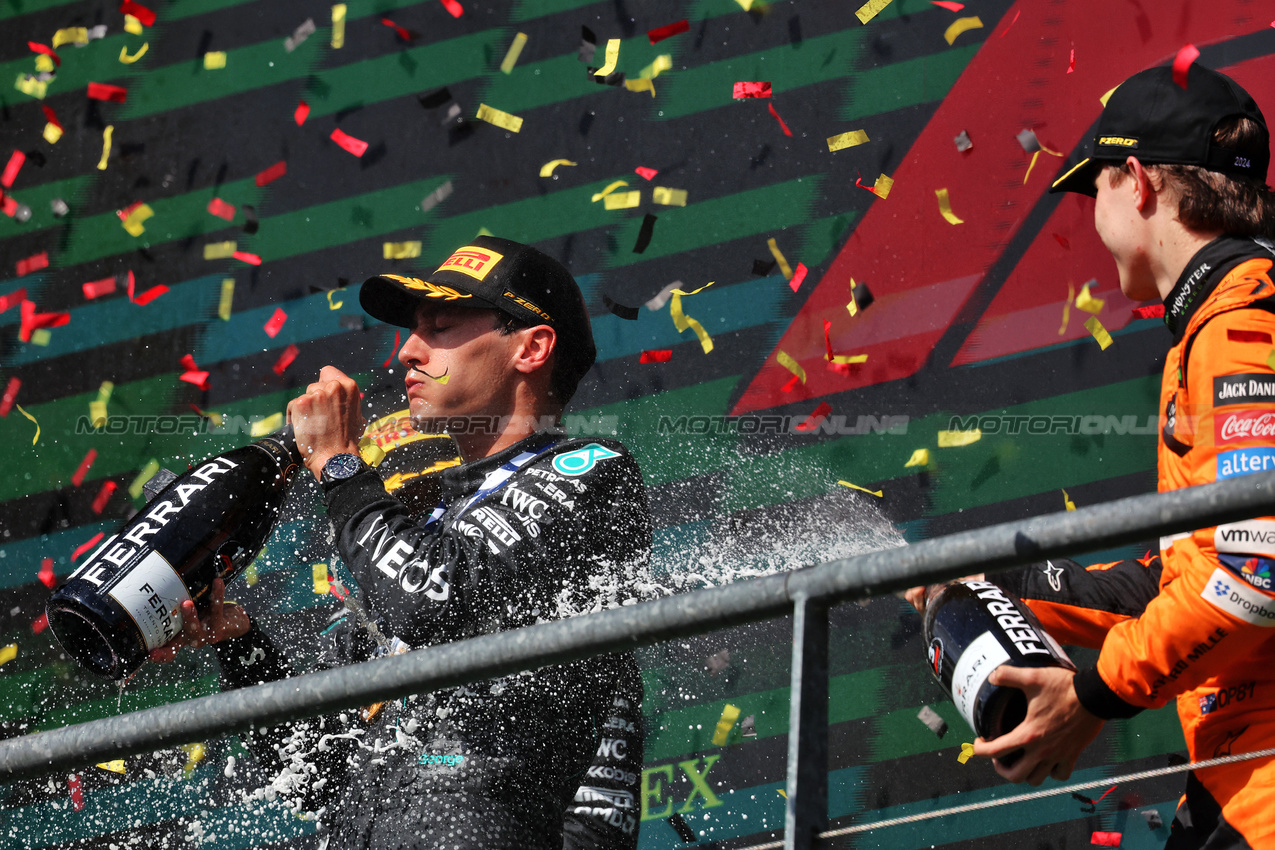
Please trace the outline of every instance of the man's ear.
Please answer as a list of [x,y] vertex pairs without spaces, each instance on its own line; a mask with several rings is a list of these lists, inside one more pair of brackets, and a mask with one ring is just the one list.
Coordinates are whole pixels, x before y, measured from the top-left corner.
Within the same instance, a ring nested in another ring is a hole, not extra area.
[[1132,181],[1132,188],[1135,206],[1139,211],[1148,211],[1148,204],[1156,197],[1156,190],[1149,174],[1140,161],[1135,157],[1131,156],[1126,159]]
[[517,370],[525,374],[530,374],[544,367],[549,361],[552,354],[556,347],[556,333],[553,328],[547,325],[529,327],[520,332],[522,343],[516,352],[514,365]]

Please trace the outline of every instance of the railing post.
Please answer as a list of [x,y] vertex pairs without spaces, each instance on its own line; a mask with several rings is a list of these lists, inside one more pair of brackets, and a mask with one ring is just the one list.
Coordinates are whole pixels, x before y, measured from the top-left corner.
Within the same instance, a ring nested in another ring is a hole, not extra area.
[[801,596],[795,600],[793,615],[793,636],[787,766],[787,796],[784,850],[807,850],[814,847],[817,834],[825,827],[827,816],[828,727],[828,604],[824,601]]

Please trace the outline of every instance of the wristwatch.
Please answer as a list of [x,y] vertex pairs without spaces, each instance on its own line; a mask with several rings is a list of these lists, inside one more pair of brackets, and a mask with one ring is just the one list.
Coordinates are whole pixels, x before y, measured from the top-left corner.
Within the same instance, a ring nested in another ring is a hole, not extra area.
[[341,453],[332,456],[324,465],[321,472],[320,483],[325,493],[335,486],[352,477],[367,468],[361,457],[351,453]]

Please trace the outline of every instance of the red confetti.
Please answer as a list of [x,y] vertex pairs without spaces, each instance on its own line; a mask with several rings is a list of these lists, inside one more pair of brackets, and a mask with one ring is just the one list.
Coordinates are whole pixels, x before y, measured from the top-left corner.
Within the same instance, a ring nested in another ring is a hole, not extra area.
[[22,383],[20,379],[15,376],[11,376],[7,384],[2,398],[0,398],[0,417],[6,417],[10,411],[15,400]]
[[1267,332],[1233,329],[1227,329],[1227,335],[1228,341],[1246,343],[1260,343],[1271,344],[1271,336]]
[[116,279],[111,277],[95,281],[86,282],[81,285],[85,299],[94,299],[113,292],[116,286]]
[[30,41],[26,45],[34,52],[46,55],[52,59],[56,66],[60,66],[61,62],[60,58],[53,48],[46,45]]
[[19,277],[44,268],[49,266],[48,252],[41,252],[25,259],[19,260],[16,264],[17,274]]
[[287,314],[280,308],[276,308],[273,314],[264,326],[264,331],[269,337],[274,338],[279,332],[287,320]]
[[780,116],[774,106],[772,101],[768,106],[770,114],[776,119],[785,135],[791,138],[793,134],[788,126]]
[[181,365],[186,370],[183,374],[179,376],[179,380],[196,385],[201,391],[206,391],[210,388],[208,371],[200,370],[191,354],[186,354],[181,359]]
[[235,215],[236,207],[218,198],[213,198],[209,203],[207,209],[209,213],[227,221],[232,221]]
[[169,291],[169,287],[165,285],[161,284],[152,287],[132,300],[139,306],[144,306],[148,304]]
[[797,375],[793,375],[784,385],[781,389],[782,392],[787,393],[793,392],[800,382],[800,377]]
[[1052,233],[1053,238],[1066,250],[1070,250],[1069,240],[1065,237],[1057,233]]
[[950,0],[931,0],[932,4],[946,9],[953,12],[960,12],[965,6],[961,3]]
[[9,188],[13,185],[18,173],[26,159],[26,155],[21,151],[15,149],[11,155],[7,164],[0,176],[0,187]]
[[348,152],[357,157],[361,157],[368,147],[368,143],[353,137],[338,128],[333,130],[330,137],[334,142]]
[[104,482],[93,502],[91,507],[95,514],[101,514],[106,506],[117,487],[116,482],[108,480]]
[[35,303],[25,299],[21,305],[21,320],[19,336],[21,342],[29,342],[32,331],[43,328],[58,327],[67,324],[71,315],[67,312],[43,313],[35,313]]
[[826,359],[830,362],[832,361],[834,355],[830,340],[830,334],[831,322],[827,319],[823,320],[826,354]]
[[47,613],[45,613],[40,615],[32,624],[32,632],[39,635],[48,625],[48,620]]
[[150,9],[132,0],[122,0],[119,8],[122,13],[130,15],[136,18],[145,26],[152,26],[156,18],[156,14]]
[[249,264],[258,266],[262,264],[262,258],[258,255],[241,251],[236,251],[232,254],[233,258]]
[[1021,9],[1016,11],[1016,12],[1013,18],[1003,31],[1001,32],[1000,37],[1003,38],[1018,19],[1021,13]]
[[24,287],[0,297],[0,314],[8,309],[26,300],[27,292]]
[[279,161],[256,175],[255,182],[258,187],[262,187],[278,179],[287,173],[286,161]]
[[1119,786],[1112,786],[1101,796],[1094,801],[1095,804],[1099,802],[1113,791]]
[[142,206],[143,202],[139,200],[134,202],[126,207],[118,210],[116,213],[118,218],[122,221],[126,221],[131,214],[137,209]]
[[104,536],[104,532],[98,532],[98,533],[75,549],[71,557],[72,563],[81,555],[93,548]]
[[454,18],[460,18],[463,14],[463,8],[457,0],[440,0],[446,9]]
[[1070,56],[1069,65],[1066,71],[1067,75],[1075,72],[1075,51],[1073,46],[1070,51]]
[[88,83],[88,96],[90,99],[123,103],[126,101],[127,93],[127,89],[122,87],[94,82]]
[[796,292],[807,275],[808,271],[804,264],[799,262],[789,282],[790,287],[792,291]]
[[688,20],[684,19],[674,23],[652,29],[647,32],[649,42],[653,45],[667,38],[689,31],[689,24]]
[[281,376],[297,357],[299,350],[295,344],[290,344],[282,353],[274,364],[273,369],[276,374]]
[[47,557],[42,560],[41,567],[37,575],[40,582],[49,588],[53,588],[57,582],[56,575],[53,568],[53,558]]
[[658,174],[658,170],[646,167],[637,167],[634,172],[641,176],[648,181],[653,179]]
[[1133,315],[1137,318],[1163,318],[1165,311],[1165,307],[1163,303],[1159,304],[1138,307],[1133,309]]
[[86,475],[96,459],[97,453],[95,449],[90,449],[81,461],[71,479],[73,486],[77,487],[81,486]]
[[294,111],[294,121],[299,126],[303,125],[310,111],[309,105],[302,99]]
[[9,196],[0,197],[0,201],[3,205],[2,210],[4,214],[13,217],[16,215],[19,206],[17,200]]
[[1121,842],[1121,833],[1117,832],[1096,832],[1092,833],[1091,842],[1092,845],[1111,847],[1119,847]]
[[395,358],[400,346],[400,330],[395,330],[395,339],[392,351],[391,351],[390,355],[384,363],[382,368],[388,368]]
[[672,349],[663,349],[661,350],[643,350],[640,355],[640,363],[661,363],[671,361]]
[[82,784],[78,774],[72,774],[68,780],[68,787],[72,803],[76,811],[81,811],[84,807],[84,802]]
[[41,107],[48,122],[59,129],[63,129],[62,125],[58,119],[53,109],[47,105],[42,104]]
[[824,402],[819,405],[803,422],[795,426],[795,430],[803,432],[814,431],[833,409],[828,403]]
[[1172,67],[1172,75],[1174,82],[1183,89],[1187,89],[1187,79],[1189,67],[1193,64],[1200,54],[1199,50],[1192,44],[1187,44],[1180,49],[1176,55]]
[[733,99],[768,98],[772,95],[771,83],[767,82],[735,82],[733,86]]
[[386,18],[382,18],[381,23],[386,26],[393,28],[400,39],[406,42],[410,42],[416,36],[411,31],[397,24],[391,20]]

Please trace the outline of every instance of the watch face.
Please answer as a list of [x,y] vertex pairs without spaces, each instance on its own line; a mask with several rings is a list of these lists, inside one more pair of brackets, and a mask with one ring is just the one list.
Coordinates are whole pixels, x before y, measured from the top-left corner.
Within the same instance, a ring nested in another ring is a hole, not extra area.
[[326,462],[323,469],[324,476],[333,480],[343,480],[351,477],[363,469],[363,464],[359,456],[347,453],[335,455]]

